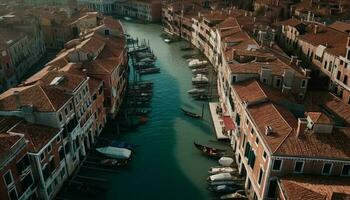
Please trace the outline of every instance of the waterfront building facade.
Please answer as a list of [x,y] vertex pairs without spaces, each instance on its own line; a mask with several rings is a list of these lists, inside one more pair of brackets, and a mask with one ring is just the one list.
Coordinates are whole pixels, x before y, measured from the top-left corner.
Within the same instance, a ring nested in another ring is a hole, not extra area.
[[[25,144],[26,154],[31,164],[31,171],[26,168],[26,173],[20,180],[8,179],[7,185],[0,184],[0,192],[12,199],[22,195],[24,199],[28,199],[32,194],[41,199],[53,199],[66,179],[72,174],[86,154],[86,150],[92,147],[106,123],[107,115],[112,118],[116,116],[124,96],[127,85],[127,57],[124,30],[120,22],[109,18],[105,23],[81,33],[80,39],[75,39],[65,44],[65,48],[52,61],[48,62],[44,68],[17,86],[6,91],[0,95],[0,114],[4,120],[4,141],[15,142],[10,136],[23,136],[27,142]],[[31,190],[20,186],[23,177],[27,181],[31,180],[26,176],[29,170],[34,183],[29,183]],[[10,159],[1,165],[0,171],[3,175],[8,171]],[[5,122],[10,123],[12,119],[16,122],[6,126]],[[13,152],[2,149],[4,154]],[[11,155],[11,159],[17,159],[16,155]],[[13,173],[16,179],[18,174]]]
[[[222,130],[230,139],[235,159],[238,165],[239,172],[245,177],[245,187],[248,192],[249,199],[291,199],[300,191],[322,182],[321,179],[327,177],[329,180],[328,185],[332,188],[338,186],[331,184],[341,180],[347,180],[342,176],[349,176],[349,162],[347,142],[349,135],[348,121],[347,114],[350,107],[336,96],[330,93],[324,92],[322,96],[307,92],[312,68],[307,66],[296,56],[288,57],[274,42],[276,35],[276,31],[270,31],[266,24],[268,19],[258,19],[248,12],[235,9],[223,11],[199,9],[200,13],[192,10],[186,11],[186,3],[182,4],[178,2],[163,8],[163,18],[164,30],[170,34],[181,36],[203,52],[218,73],[217,83],[219,99],[217,110],[221,110],[218,120],[222,122]],[[286,22],[282,22],[284,35],[288,38],[288,43],[292,45],[300,43],[299,37],[308,30],[307,24],[295,19],[291,19]],[[330,190],[318,191],[313,190],[315,196],[321,196],[326,199],[331,199],[335,195],[349,195],[349,184],[344,184],[342,188],[335,188],[334,193]],[[190,38],[183,33],[183,22],[186,16],[191,16],[192,21]],[[303,177],[310,178],[315,177],[319,182],[310,181],[306,184],[301,181]],[[333,116],[340,116],[342,123],[338,122]],[[316,47],[313,55],[316,55]],[[294,186],[295,191],[290,190]],[[344,41],[339,43],[348,44]]]
[[119,16],[131,17],[143,21],[153,22],[157,22],[161,20],[162,0],[130,0],[132,1],[124,0],[79,0],[79,3],[85,5],[90,9],[103,13],[121,15]]

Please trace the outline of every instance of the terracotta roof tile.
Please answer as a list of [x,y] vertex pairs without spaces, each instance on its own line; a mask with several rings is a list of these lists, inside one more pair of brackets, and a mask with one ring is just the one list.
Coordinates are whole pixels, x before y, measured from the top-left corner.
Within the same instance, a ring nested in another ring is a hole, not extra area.
[[9,131],[15,133],[23,134],[28,141],[29,141],[29,145],[30,151],[38,152],[40,150],[55,136],[61,131],[57,128],[50,127],[42,125],[34,124],[29,123],[24,121],[22,121],[14,127]]
[[297,199],[295,200],[301,199],[328,200],[332,200],[337,199],[333,197],[343,197],[339,199],[350,199],[350,183],[349,178],[343,177],[329,177],[325,178],[324,176],[314,176],[308,175],[310,176],[304,175],[306,176],[290,176],[281,178],[279,182],[283,190],[283,192],[288,199]]

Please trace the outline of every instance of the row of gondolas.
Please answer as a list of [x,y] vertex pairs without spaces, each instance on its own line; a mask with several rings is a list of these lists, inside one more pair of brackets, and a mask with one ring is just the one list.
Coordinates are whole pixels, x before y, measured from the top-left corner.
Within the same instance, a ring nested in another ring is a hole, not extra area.
[[210,83],[209,76],[209,69],[208,62],[209,61],[196,58],[191,58],[187,60],[188,62],[188,67],[190,68],[193,75],[192,79],[192,83],[193,87],[191,90],[187,91],[189,95],[190,95],[196,100],[209,100],[212,98],[211,97],[208,93],[208,88]]
[[203,145],[194,142],[194,146],[199,150],[205,155],[218,160],[218,166],[212,167],[208,171],[211,175],[207,178],[208,186],[209,190],[219,194],[221,199],[236,199],[234,200],[243,199],[247,199],[243,185],[244,184],[244,180],[239,174],[233,158],[226,156],[226,150],[210,147]]

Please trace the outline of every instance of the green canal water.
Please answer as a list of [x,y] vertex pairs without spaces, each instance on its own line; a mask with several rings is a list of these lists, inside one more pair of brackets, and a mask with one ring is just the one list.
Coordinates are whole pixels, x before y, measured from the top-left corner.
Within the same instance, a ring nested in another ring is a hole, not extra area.
[[130,133],[121,134],[120,138],[121,140],[140,145],[133,156],[133,159],[128,168],[120,173],[111,175],[110,190],[108,194],[108,199],[134,200],[145,199],[149,200],[166,199],[172,200],[189,199],[216,199],[217,197],[207,190],[206,178],[208,177],[208,169],[212,166],[217,166],[217,161],[204,156],[194,147],[193,142],[194,141],[220,147],[229,146],[215,142],[214,131],[207,102],[205,101],[204,120],[196,120],[183,115],[180,108],[184,107],[201,114],[203,102],[193,101],[186,91],[192,88],[191,81],[192,75],[186,61],[182,56],[187,53],[180,50],[180,46],[185,42],[179,42],[168,44],[161,39],[161,26],[153,24],[137,24],[129,22],[123,22],[128,34],[135,38],[150,40],[150,45],[158,59],[156,64],[161,68],[161,73],[152,75],[143,76],[142,80],[152,80],[154,83],[154,93],[152,101],[152,111],[150,115],[150,120],[147,124],[140,127],[135,131]]

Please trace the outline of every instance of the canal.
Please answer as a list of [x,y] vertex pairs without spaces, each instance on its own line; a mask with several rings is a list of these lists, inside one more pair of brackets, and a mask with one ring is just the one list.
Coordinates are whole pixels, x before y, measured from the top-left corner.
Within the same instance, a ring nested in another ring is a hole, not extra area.
[[[137,24],[123,21],[124,26],[129,34],[135,38],[150,40],[150,45],[158,59],[156,63],[161,69],[161,73],[152,75],[143,76],[143,80],[152,80],[154,83],[154,93],[152,101],[152,111],[150,115],[150,121],[133,132],[126,133],[122,133],[120,137],[121,140],[140,145],[136,150],[133,159],[128,168],[120,173],[113,175],[108,195],[108,199],[136,200],[141,199],[167,199],[171,200],[186,199],[197,199],[203,200],[217,198],[207,188],[206,178],[208,177],[208,169],[213,166],[217,166],[217,161],[204,156],[194,147],[193,142],[197,141],[201,143],[219,147],[228,146],[217,142],[214,133],[213,127],[207,102],[202,102],[194,101],[186,92],[192,88],[191,81],[192,75],[186,61],[182,56],[187,53],[180,50],[180,46],[185,42],[177,42],[169,44],[165,43],[161,38],[161,26],[153,24]],[[197,113],[201,113],[203,103],[205,104],[204,116],[204,120],[198,120],[184,116],[180,109],[182,106]]]

